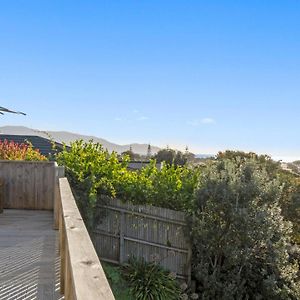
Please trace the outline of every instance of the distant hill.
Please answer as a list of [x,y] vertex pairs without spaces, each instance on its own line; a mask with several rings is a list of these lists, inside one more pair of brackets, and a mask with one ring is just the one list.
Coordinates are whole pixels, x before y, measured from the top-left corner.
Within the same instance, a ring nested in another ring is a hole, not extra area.
[[[0,128],[0,134],[26,135],[30,135],[39,136],[47,138],[51,137],[55,142],[70,144],[70,142],[80,139],[85,141],[94,140],[94,142],[98,142],[102,144],[108,151],[115,151],[119,153],[129,150],[131,145],[133,152],[143,155],[146,155],[147,151],[148,144],[142,144],[136,143],[124,145],[121,145],[113,143],[101,138],[93,136],[83,135],[75,133],[64,131],[42,131],[21,126],[4,126]],[[155,146],[151,146],[152,154],[156,153],[161,149]]]

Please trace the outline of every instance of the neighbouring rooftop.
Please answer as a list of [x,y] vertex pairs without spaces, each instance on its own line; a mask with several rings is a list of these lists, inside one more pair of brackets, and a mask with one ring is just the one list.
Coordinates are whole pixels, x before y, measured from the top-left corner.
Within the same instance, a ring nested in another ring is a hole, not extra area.
[[[6,140],[10,142],[12,141],[12,142],[20,144],[24,143],[28,143],[32,144],[33,148],[39,150],[41,154],[47,157],[56,153],[56,151],[60,151],[63,149],[63,145],[61,143],[50,141],[52,140],[43,137],[30,135],[14,135],[0,134],[0,141],[4,141]],[[56,150],[53,147],[55,145]]]

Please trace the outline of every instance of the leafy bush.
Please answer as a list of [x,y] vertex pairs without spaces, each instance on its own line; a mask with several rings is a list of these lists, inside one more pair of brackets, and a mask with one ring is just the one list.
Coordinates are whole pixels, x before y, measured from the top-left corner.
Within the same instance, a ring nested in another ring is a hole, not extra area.
[[255,158],[235,157],[234,159],[220,158],[215,162],[211,163],[202,174],[196,195],[194,211],[191,216],[190,224],[194,249],[193,258],[193,271],[198,283],[197,290],[201,299],[300,299],[300,290],[298,274],[299,266],[291,257],[288,252],[291,241],[290,237],[292,228],[291,223],[284,220],[280,206],[283,189],[280,179],[271,176],[267,168],[260,163]]
[[300,176],[294,172],[282,169],[281,164],[272,160],[269,156],[265,155],[258,155],[252,152],[248,153],[243,152],[239,151],[227,151],[218,153],[217,160],[221,161],[224,159],[229,159],[235,164],[239,166],[250,160],[254,162],[258,170],[263,170],[267,172],[267,176],[271,179],[276,179],[281,187],[282,188],[281,192],[279,196],[279,203],[283,216],[286,220],[291,221],[293,225],[292,230],[292,237],[294,242],[300,243]]
[[253,152],[234,151],[228,150],[224,152],[219,152],[216,159],[221,161],[225,159],[228,159],[234,162],[235,164],[240,165],[250,160],[251,160],[256,163],[257,168],[263,169],[267,172],[270,177],[277,177],[278,173],[282,171],[281,170],[280,162],[274,161],[270,156],[266,155],[259,155]]
[[57,155],[57,159],[58,163],[65,166],[67,175],[69,178],[72,186],[87,194],[80,198],[88,199],[88,207],[92,209],[95,205],[97,201],[97,195],[103,194],[125,200],[129,200],[137,204],[149,204],[178,210],[182,210],[186,207],[191,205],[193,197],[194,190],[197,185],[198,172],[186,167],[182,167],[164,164],[160,170],[156,169],[156,164],[154,160],[147,166],[141,170],[133,172],[127,169],[129,157],[125,156],[119,161],[117,154],[113,152],[111,154],[100,145],[92,142],[86,143],[82,141],[77,141],[71,144],[70,150],[65,150]]
[[6,140],[4,141],[0,141],[0,159],[3,160],[16,160],[37,161],[43,161],[48,159],[40,153],[39,150],[33,149],[32,145],[30,143],[26,144],[22,143],[22,144],[15,143],[12,141],[10,142]]
[[128,200],[136,204],[148,204],[167,208],[177,210],[184,210],[191,206],[193,198],[193,194],[198,182],[199,171],[185,166],[179,166],[164,164],[162,164],[161,170],[157,170],[155,160],[152,160],[149,165],[138,171],[134,172],[129,171],[123,176],[122,180],[117,183],[117,196],[124,200]]
[[111,196],[116,196],[116,191],[115,187],[119,181],[121,181],[123,176],[127,170],[127,161],[126,156],[122,162],[119,162],[116,152],[111,154],[107,151],[103,149],[102,144],[90,142],[87,143],[79,140],[72,143],[70,149],[63,148],[65,149],[57,155],[57,162],[60,164],[65,166],[66,176],[68,177],[76,199],[87,226],[89,230],[92,228],[94,219],[94,208],[97,202],[97,194],[103,194]]
[[157,300],[175,300],[180,299],[181,291],[174,277],[171,273],[163,269],[157,264],[153,262],[152,263],[146,262],[142,259],[131,258],[127,264],[123,266],[123,273],[125,278],[129,284],[130,288],[132,294],[136,300],[146,300],[150,299]]
[[279,179],[282,183],[283,188],[282,191],[282,195],[280,201],[280,206],[282,210],[282,213],[285,219],[291,221],[293,225],[293,230],[292,237],[294,242],[300,244],[300,177],[287,171],[279,173]]

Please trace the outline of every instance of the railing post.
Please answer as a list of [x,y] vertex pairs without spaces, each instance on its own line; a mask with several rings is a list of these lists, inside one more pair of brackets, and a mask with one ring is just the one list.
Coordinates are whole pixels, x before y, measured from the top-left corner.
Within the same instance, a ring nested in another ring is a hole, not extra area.
[[60,257],[61,261],[60,262],[60,290],[61,294],[64,294],[65,290],[65,259],[66,251],[65,247],[66,243],[65,234],[65,229],[63,215],[62,209],[60,204],[59,209],[59,235],[60,239],[59,243]]
[[57,163],[55,163],[55,168],[54,189],[54,222],[53,227],[55,230],[59,229],[59,219],[60,201],[60,197],[59,182],[59,178],[65,177],[64,176],[64,167],[60,166],[57,166]]
[[55,178],[54,195],[54,209],[53,214],[54,220],[53,229],[55,230],[59,229],[59,202],[60,198],[59,191],[58,180],[59,179]]

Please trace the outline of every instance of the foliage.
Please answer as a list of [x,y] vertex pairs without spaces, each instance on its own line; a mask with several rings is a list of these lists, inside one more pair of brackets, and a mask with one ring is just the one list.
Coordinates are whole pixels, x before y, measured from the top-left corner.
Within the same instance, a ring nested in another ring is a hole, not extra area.
[[116,153],[111,154],[102,148],[101,144],[94,144],[92,141],[88,143],[81,141],[77,141],[71,144],[71,148],[58,154],[57,159],[58,163],[64,165],[72,186],[76,186],[80,191],[86,193],[80,199],[89,199],[87,205],[91,211],[97,201],[97,195],[106,195],[119,198],[125,200],[129,200],[137,204],[150,204],[173,209],[182,210],[191,204],[194,190],[197,184],[198,172],[184,166],[178,167],[171,165],[163,164],[161,170],[157,169],[155,159],[149,165],[142,169],[134,172],[127,169],[129,157],[125,155],[121,161],[119,161]]
[[120,267],[112,265],[107,263],[101,262],[103,268],[107,279],[108,279],[111,288],[116,299],[117,300],[133,300],[134,298],[131,294],[127,283],[124,279],[121,272]]
[[255,153],[247,153],[239,151],[227,151],[218,153],[217,160],[229,159],[236,164],[240,165],[244,163],[250,159],[254,161],[256,165],[256,168],[261,170],[264,169],[267,173],[270,178],[276,179],[280,181],[280,185],[282,188],[280,195],[279,204],[282,211],[282,214],[286,220],[291,221],[293,225],[293,229],[292,237],[294,242],[300,243],[300,179],[297,173],[282,169],[280,162],[276,162],[272,160],[269,156],[265,155],[258,155]]
[[300,160],[297,160],[293,162],[294,165],[299,166],[300,166]]
[[280,201],[283,191],[282,181],[270,172],[271,162],[266,159],[266,165],[258,162],[257,157],[234,156],[229,158],[219,156],[217,161],[213,162],[203,171],[196,196],[194,211],[191,215],[190,225],[194,250],[193,257],[193,271],[198,283],[197,290],[202,299],[299,299],[300,293],[298,274],[298,265],[291,257],[288,252],[291,242],[290,236],[292,228],[291,223],[284,220],[280,207]]
[[286,220],[292,221],[293,227],[293,232],[292,237],[294,242],[300,243],[300,177],[288,171],[282,171],[278,172],[278,176],[283,186],[282,193],[280,200],[280,206],[282,209],[282,213]]
[[106,149],[105,151],[100,143],[84,142],[81,139],[72,143],[70,149],[67,149],[64,145],[64,150],[57,155],[57,162],[60,164],[65,166],[66,175],[70,181],[70,183],[73,188],[74,193],[79,205],[79,207],[89,229],[93,226],[93,222],[94,218],[93,214],[97,199],[97,194],[103,194],[111,196],[116,196],[116,191],[115,187],[119,181],[121,181],[123,176],[127,171],[127,165],[128,157],[124,157],[123,161],[119,162],[118,156],[114,151],[111,155]]
[[300,175],[300,173],[299,164],[298,164],[294,162],[295,163],[287,163],[287,165],[288,169],[289,169],[294,173],[298,175]]
[[124,200],[128,200],[136,204],[148,204],[172,209],[179,210],[183,210],[191,206],[194,190],[197,185],[197,181],[199,173],[198,171],[185,167],[177,167],[173,165],[162,164],[161,169],[157,169],[155,161],[152,161],[149,165],[137,172],[127,172],[118,184],[117,189],[118,189],[117,196]]
[[129,284],[130,288],[132,294],[136,300],[146,300],[150,299],[155,300],[175,300],[180,299],[181,291],[173,275],[154,262],[146,262],[142,259],[131,258],[127,264],[123,266],[123,273],[125,278]]
[[170,165],[181,166],[185,165],[187,162],[192,161],[194,160],[195,156],[195,155],[189,152],[183,153],[181,151],[177,151],[169,148],[165,149],[163,149],[159,150],[157,154],[154,157],[158,163],[164,162]]
[[21,144],[15,143],[12,141],[3,140],[5,141],[0,141],[0,159],[3,160],[16,160],[37,161],[44,161],[48,159],[40,153],[39,150],[33,149],[32,145],[29,143],[25,144],[23,143]]
[[217,156],[217,160],[229,159],[233,161],[238,164],[241,164],[246,161],[250,159],[256,162],[261,168],[265,168],[269,175],[275,177],[277,176],[279,170],[281,170],[280,163],[281,162],[276,162],[272,160],[270,156],[266,155],[259,155],[253,152],[234,151],[228,150],[224,152],[219,152]]
[[121,153],[121,157],[128,156],[131,162],[132,161],[136,161],[141,159],[141,155],[140,155],[136,153],[134,153],[131,149],[126,151],[125,151]]

